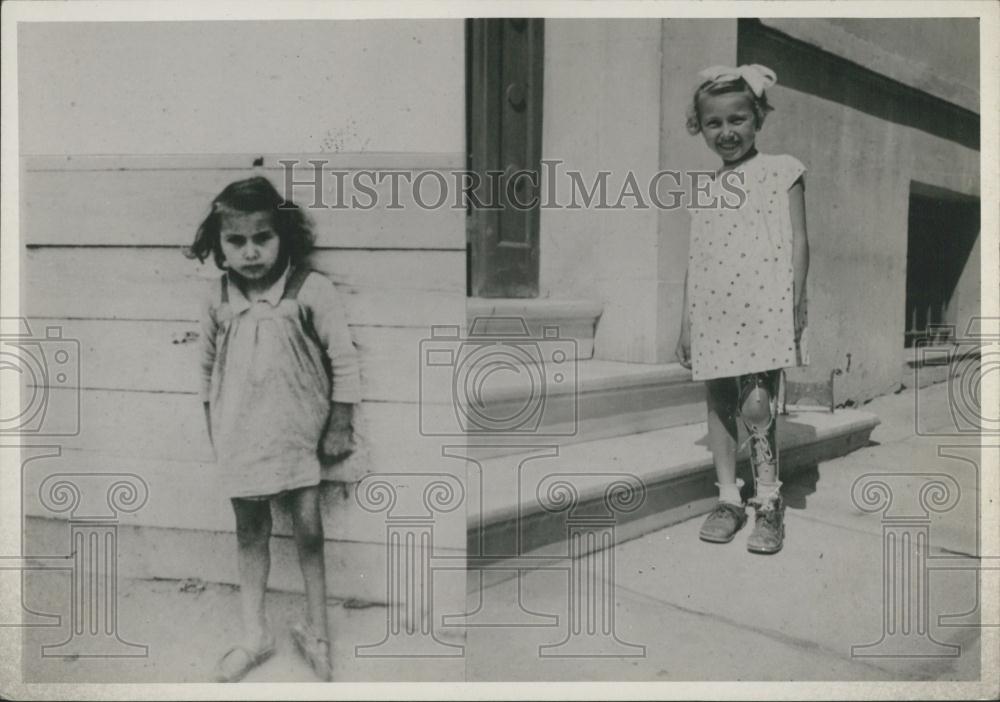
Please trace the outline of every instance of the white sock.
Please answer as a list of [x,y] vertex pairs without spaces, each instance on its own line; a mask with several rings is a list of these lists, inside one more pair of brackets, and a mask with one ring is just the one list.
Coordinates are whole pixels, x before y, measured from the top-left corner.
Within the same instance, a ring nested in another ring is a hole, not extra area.
[[716,483],[719,489],[719,501],[738,505],[742,505],[743,503],[740,493],[740,481],[732,483],[724,484]]
[[758,481],[756,485],[756,494],[758,498],[764,499],[776,496],[779,494],[781,482],[777,481],[773,483],[767,483]]

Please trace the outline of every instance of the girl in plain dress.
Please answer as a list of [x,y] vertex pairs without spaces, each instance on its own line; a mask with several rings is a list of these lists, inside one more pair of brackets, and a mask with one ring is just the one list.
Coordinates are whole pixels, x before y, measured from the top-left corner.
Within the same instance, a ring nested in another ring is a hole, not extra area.
[[765,90],[777,81],[772,70],[757,64],[734,68],[718,66],[703,70],[688,113],[688,130],[693,134],[701,133],[707,146],[723,161],[712,189],[720,204],[724,199],[719,180],[740,183],[745,196],[737,207],[717,207],[692,212],[691,238],[682,327],[677,352],[680,362],[691,370],[694,380],[706,380],[709,439],[721,498],[699,532],[703,541],[729,542],[748,520],[736,475],[737,417],[741,418],[749,434],[756,492],[749,502],[755,509],[755,526],[746,546],[754,553],[775,553],[782,548],[784,537],[784,504],[780,492],[776,435],[777,393],[781,369],[805,364],[806,278],[809,257],[805,218],[803,165],[792,156],[759,153],[754,142],[770,109]]
[[361,400],[358,361],[341,302],[331,282],[305,264],[314,239],[305,213],[280,195],[266,178],[256,177],[231,183],[212,202],[211,211],[198,230],[189,254],[203,261],[210,255],[223,273],[206,302],[202,318],[202,394],[209,434],[216,454],[219,485],[232,504],[236,521],[244,640],[226,651],[217,663],[215,679],[235,682],[272,655],[276,644],[265,615],[265,594],[270,565],[271,503],[280,500],[290,512],[307,601],[307,619],[290,630],[297,648],[322,680],[331,680],[330,642],[327,619],[323,529],[319,497],[321,463],[337,462],[353,451],[352,422],[354,404]]

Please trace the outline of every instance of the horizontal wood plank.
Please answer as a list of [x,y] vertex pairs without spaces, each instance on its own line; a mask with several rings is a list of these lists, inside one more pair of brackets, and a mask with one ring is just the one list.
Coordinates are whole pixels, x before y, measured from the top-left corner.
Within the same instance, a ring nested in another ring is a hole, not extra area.
[[[37,437],[38,443],[47,444],[57,443],[66,450],[97,452],[102,455],[147,460],[210,463],[215,459],[207,435],[201,401],[194,395],[116,391],[83,391],[78,394],[65,390],[52,390],[49,394],[44,426],[62,428],[79,426],[78,432],[73,436]],[[456,426],[454,411],[450,405],[377,402],[361,402],[356,413],[356,428],[363,448],[358,455],[365,460],[364,472],[435,470],[441,463],[443,445],[465,445],[465,438],[457,431],[451,436],[426,436],[421,433],[421,417],[437,426]],[[33,437],[24,434],[25,443]]]
[[[176,528],[135,527],[124,523],[118,528],[116,572],[119,578],[184,580],[193,577],[205,582],[240,584],[236,537],[231,529],[222,532]],[[326,583],[328,596],[343,600],[352,599],[368,603],[384,603],[402,588],[390,588],[387,579],[387,551],[384,543],[339,539],[335,533],[327,532],[325,547]],[[439,564],[444,557],[452,558],[459,569],[434,573],[434,603],[428,611],[462,613],[466,597],[465,573],[461,571],[466,549],[439,545],[436,541],[433,545],[433,555]],[[271,568],[268,589],[302,593],[303,584],[294,539],[276,538],[270,541]],[[33,554],[67,554],[67,526],[64,520],[45,518],[29,518],[25,525],[25,552]],[[460,678],[463,660],[451,658],[456,680]],[[368,640],[377,641],[383,630],[375,629]],[[398,677],[398,662],[389,660],[389,664]],[[426,549],[416,548],[418,560]],[[66,588],[70,587],[68,572],[65,576]],[[451,532],[445,528],[443,535],[446,540]],[[52,578],[51,571],[38,577]],[[371,621],[378,626],[378,616]]]
[[21,162],[24,172],[53,171],[170,170],[208,170],[247,171],[272,173],[283,171],[282,161],[293,159],[304,163],[313,160],[324,161],[324,168],[353,170],[366,169],[395,169],[427,170],[437,168],[457,169],[466,166],[465,154],[460,152],[376,151],[325,151],[310,153],[288,153],[134,154],[30,154],[22,156]]
[[[269,169],[116,168],[109,170],[25,170],[22,174],[22,240],[29,245],[189,245],[213,198],[229,183],[255,175],[265,175],[283,195],[289,183],[301,183],[291,187],[291,199],[305,209],[313,220],[317,245],[331,247],[433,249],[459,249],[465,246],[465,208],[455,205],[455,179],[448,174],[449,167],[430,167],[427,171],[446,175],[448,203],[430,209],[442,198],[439,178],[411,168],[378,166],[372,168],[350,169],[321,163],[319,176],[314,165],[294,157],[302,165],[291,168],[291,179],[283,170]],[[421,183],[419,193],[406,181]]]
[[[26,249],[21,266],[21,309],[24,316],[105,319],[148,319],[196,321],[209,286],[217,284],[220,272],[210,261],[202,264],[186,259],[177,248],[91,248],[57,247]],[[352,324],[418,326],[459,323],[465,317],[465,251],[363,251],[321,250],[313,253],[312,266],[329,277],[343,294],[349,319]]]
[[[46,334],[56,327],[65,343],[79,342],[79,385],[86,389],[187,393],[198,393],[200,389],[199,327],[196,323],[118,320],[47,319],[31,331],[36,334]],[[366,400],[416,402],[421,397],[420,376],[421,342],[430,335],[430,330],[410,327],[387,327],[353,326],[352,335],[360,357],[363,396]],[[424,388],[426,397],[431,393],[441,394],[438,388]]]
[[[21,473],[24,515],[53,518],[67,515],[52,512],[40,499],[41,489],[48,477],[58,474],[74,484],[88,504],[99,504],[111,482],[123,479],[146,489],[147,500],[138,511],[118,515],[122,525],[228,532],[234,531],[234,518],[229,501],[215,486],[215,467],[212,463],[154,460],[115,456],[100,452],[64,450],[60,455],[28,462]],[[466,537],[466,508],[468,497],[464,492],[466,469],[464,461],[442,456],[433,471],[417,470],[409,465],[394,466],[377,474],[394,488],[399,506],[418,513],[423,492],[432,483],[442,481],[457,488],[455,495],[461,506],[450,512],[439,512],[434,515],[435,543],[440,547],[464,549]],[[357,486],[347,487],[325,487],[321,490],[324,531],[328,539],[366,543],[386,543],[386,513],[361,507],[356,498]],[[290,515],[279,505],[273,511],[275,536],[290,536],[292,532]],[[114,478],[105,477],[108,473],[120,475]]]

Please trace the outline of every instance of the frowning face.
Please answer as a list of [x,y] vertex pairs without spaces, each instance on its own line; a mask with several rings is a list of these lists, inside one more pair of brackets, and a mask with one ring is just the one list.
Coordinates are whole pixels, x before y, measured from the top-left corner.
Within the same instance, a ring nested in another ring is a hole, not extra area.
[[251,283],[262,283],[271,279],[275,272],[280,256],[280,237],[274,229],[270,212],[228,212],[223,215],[220,231],[220,243],[227,267]]

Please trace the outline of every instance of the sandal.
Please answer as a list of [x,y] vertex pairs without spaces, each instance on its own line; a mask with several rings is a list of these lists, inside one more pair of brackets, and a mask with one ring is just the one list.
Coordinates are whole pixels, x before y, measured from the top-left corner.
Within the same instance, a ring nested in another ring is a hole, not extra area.
[[[253,651],[245,646],[237,644],[228,649],[219,659],[213,677],[216,682],[237,682],[247,675],[251,670],[260,665],[274,655],[275,649],[273,637],[270,642],[263,648],[257,651]],[[230,660],[234,653],[242,656],[241,665],[234,668],[227,668],[226,661]]]
[[310,665],[317,676],[322,680],[328,682],[332,680],[332,668],[330,660],[330,644],[329,639],[319,636],[308,625],[299,623],[291,627],[291,635],[298,651]]

